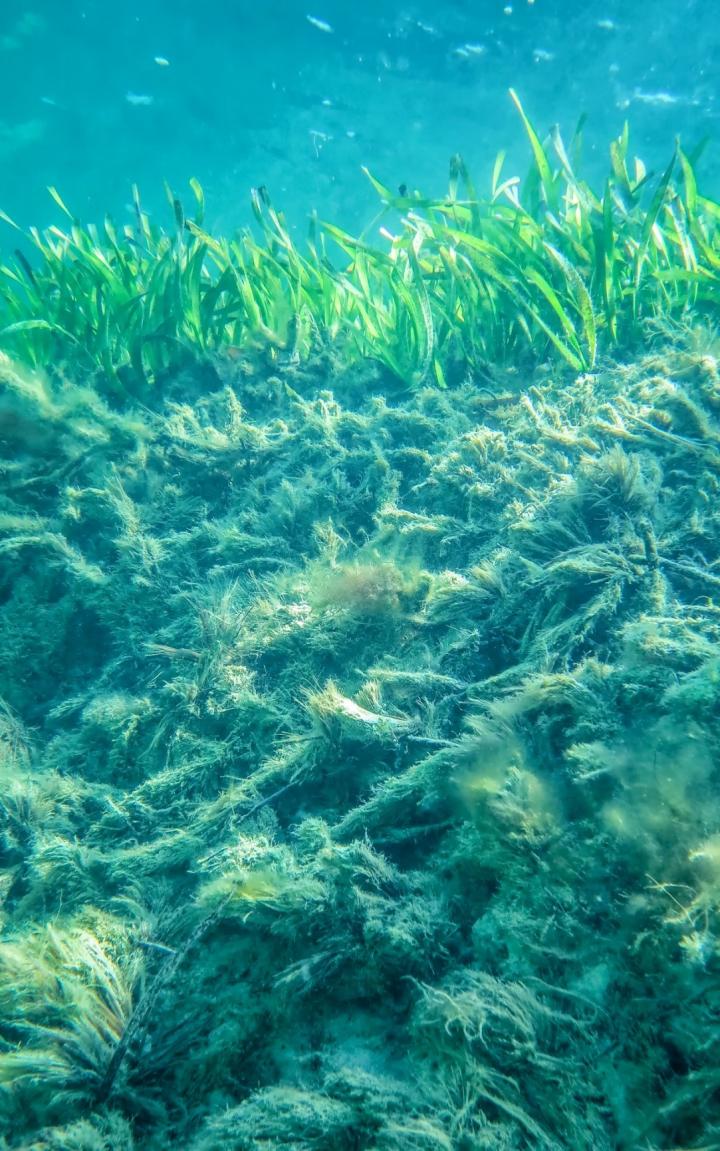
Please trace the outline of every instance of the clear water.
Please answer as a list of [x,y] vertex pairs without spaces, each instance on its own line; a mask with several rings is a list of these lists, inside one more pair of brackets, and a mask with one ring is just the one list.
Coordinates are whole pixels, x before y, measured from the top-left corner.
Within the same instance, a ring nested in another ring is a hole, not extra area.
[[[679,134],[688,148],[715,131],[719,109],[717,72],[720,26],[715,0],[632,2],[625,0],[510,0],[404,4],[386,0],[282,0],[268,4],[245,0],[148,0],[118,4],[101,0],[48,0],[31,4],[4,0],[0,21],[0,206],[24,224],[50,222],[53,210],[43,188],[53,183],[80,217],[94,219],[109,210],[122,219],[132,182],[140,183],[146,203],[162,209],[164,178],[180,190],[193,175],[206,187],[213,223],[224,229],[246,221],[249,186],[264,184],[298,227],[312,208],[346,226],[359,226],[371,215],[375,200],[360,171],[366,164],[386,182],[437,193],[444,189],[448,157],[459,150],[468,160],[480,186],[501,147],[524,164],[524,144],[506,89],[515,86],[535,122],[544,129],[557,122],[569,135],[581,113],[587,113],[587,170],[628,118],[638,153],[652,165],[664,162]],[[710,180],[718,163],[717,149],[709,148],[703,169]]]

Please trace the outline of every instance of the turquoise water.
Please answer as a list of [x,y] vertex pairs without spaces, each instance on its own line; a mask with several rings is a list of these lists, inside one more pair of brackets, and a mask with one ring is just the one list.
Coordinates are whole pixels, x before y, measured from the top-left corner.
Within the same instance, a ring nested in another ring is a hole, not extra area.
[[[299,226],[312,208],[347,227],[361,226],[375,205],[359,169],[366,164],[392,187],[402,183],[436,195],[444,190],[449,155],[462,151],[481,186],[499,149],[524,156],[516,118],[506,95],[515,86],[533,118],[543,129],[557,122],[569,136],[580,114],[588,114],[587,167],[629,118],[637,151],[652,165],[664,162],[678,133],[688,148],[716,129],[718,110],[717,70],[720,33],[714,0],[644,4],[605,0],[578,4],[554,0],[477,0],[465,3],[308,3],[192,2],[101,3],[94,0],[25,4],[5,0],[0,17],[0,205],[23,224],[51,222],[52,210],[43,188],[53,183],[81,218],[95,218],[110,210],[121,219],[134,181],[151,207],[161,207],[164,178],[180,190],[193,175],[207,188],[213,222],[224,229],[247,221],[248,188],[263,183]],[[712,177],[719,159],[711,146],[704,168]]]

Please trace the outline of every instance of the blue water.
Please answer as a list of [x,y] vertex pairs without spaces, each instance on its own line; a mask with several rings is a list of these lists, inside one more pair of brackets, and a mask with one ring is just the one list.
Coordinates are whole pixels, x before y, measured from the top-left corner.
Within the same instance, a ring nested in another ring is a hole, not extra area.
[[[206,187],[212,224],[225,230],[248,220],[248,188],[263,183],[299,229],[310,209],[347,226],[360,227],[372,214],[373,196],[360,171],[367,164],[385,181],[439,193],[444,187],[449,155],[463,152],[483,187],[498,149],[508,149],[511,167],[523,172],[525,143],[506,91],[512,84],[540,129],[557,122],[569,134],[581,113],[588,115],[586,161],[589,172],[601,171],[607,143],[629,119],[637,151],[654,166],[665,161],[678,134],[689,147],[715,130],[718,113],[717,65],[720,25],[715,0],[639,3],[622,0],[526,0],[404,4],[379,0],[284,0],[278,2],[166,0],[114,4],[95,0],[38,0],[33,4],[4,0],[0,17],[0,206],[24,224],[48,224],[56,211],[44,188],[53,183],[83,219],[125,214],[132,182],[139,182],[147,205],[162,212],[164,178],[180,191],[193,175]],[[717,149],[710,147],[703,162],[706,182],[716,185]]]

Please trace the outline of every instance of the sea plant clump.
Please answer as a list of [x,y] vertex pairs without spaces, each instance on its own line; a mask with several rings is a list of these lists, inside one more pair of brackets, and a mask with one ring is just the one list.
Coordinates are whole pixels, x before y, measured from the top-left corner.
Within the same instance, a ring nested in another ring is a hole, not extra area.
[[[697,189],[696,155],[678,146],[664,173],[654,177],[630,152],[628,126],[610,148],[610,168],[602,189],[594,189],[579,175],[580,130],[567,145],[555,128],[544,142],[511,92],[531,147],[532,163],[526,182],[503,174],[503,155],[496,160],[489,195],[478,196],[461,156],[452,158],[448,195],[436,201],[404,190],[396,193],[367,173],[380,198],[381,244],[350,235],[332,224],[313,220],[307,245],[297,245],[264,188],[254,190],[252,204],[258,228],[229,240],[212,236],[204,227],[204,194],[192,179],[193,215],[168,188],[174,226],[169,231],[151,223],[134,188],[135,223],[119,228],[108,218],[101,226],[80,224],[53,188],[50,193],[68,222],[22,236],[13,260],[0,268],[4,283],[0,313],[0,346],[31,367],[66,362],[116,404],[168,380],[176,370],[201,362],[211,380],[213,356],[223,350],[251,365],[258,358],[275,363],[325,353],[346,363],[371,358],[383,366],[387,380],[412,388],[435,385],[500,364],[517,367],[553,358],[579,371],[592,369],[601,355],[635,347],[649,324],[715,314],[719,297],[720,206]],[[400,217],[400,226],[392,232],[388,222]]]

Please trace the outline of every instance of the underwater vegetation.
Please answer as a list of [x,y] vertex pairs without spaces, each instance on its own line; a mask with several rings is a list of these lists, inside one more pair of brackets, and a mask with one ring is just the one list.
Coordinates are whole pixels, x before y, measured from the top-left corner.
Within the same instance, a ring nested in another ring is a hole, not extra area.
[[[388,255],[318,226],[313,249],[300,256],[270,204],[258,193],[262,237],[215,242],[181,213],[167,236],[142,220],[121,235],[79,227],[35,237],[40,250],[9,267],[0,382],[0,1142],[1,1151],[637,1151],[708,1151],[720,1142],[720,340],[712,322],[716,210],[695,192],[690,162],[681,153],[652,189],[616,143],[613,172],[600,202],[575,177],[558,139],[542,145],[528,123],[535,164],[521,204],[512,183],[488,201],[386,196],[407,218]],[[339,272],[322,247],[344,245],[349,263]]]
[[263,349],[270,359],[316,356],[323,349],[347,361],[374,358],[406,388],[437,382],[494,364],[522,364],[556,357],[578,371],[593,368],[599,354],[633,347],[650,318],[680,318],[689,311],[716,314],[720,283],[720,205],[698,191],[695,154],[686,154],[678,144],[665,172],[654,176],[630,152],[628,127],[610,147],[610,168],[603,188],[594,189],[579,175],[582,124],[566,147],[556,128],[543,143],[512,91],[531,148],[532,164],[525,182],[503,174],[503,154],[495,162],[490,194],[479,198],[461,156],[452,158],[448,196],[437,201],[403,189],[396,193],[367,173],[380,198],[383,246],[313,218],[306,244],[297,244],[264,188],[254,189],[252,204],[258,228],[230,239],[214,237],[204,229],[204,195],[197,181],[191,181],[194,211],[190,215],[169,188],[174,227],[167,231],[150,221],[134,188],[135,223],[119,227],[107,218],[101,226],[80,224],[53,188],[51,192],[68,223],[22,236],[14,258],[1,267],[0,347],[31,366],[63,361],[91,376],[106,395],[142,394],[165,374],[228,346],[238,355]]

